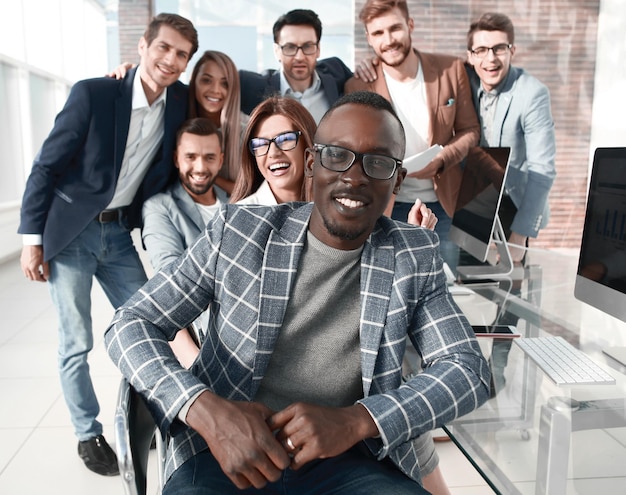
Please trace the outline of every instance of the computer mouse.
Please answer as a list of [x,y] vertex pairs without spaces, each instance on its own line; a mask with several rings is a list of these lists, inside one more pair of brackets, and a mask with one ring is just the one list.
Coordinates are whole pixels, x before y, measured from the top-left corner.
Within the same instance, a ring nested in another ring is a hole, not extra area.
[[578,410],[580,406],[580,402],[575,399],[569,397],[559,396],[552,396],[548,401],[548,406],[553,409],[560,412],[572,412]]
[[448,287],[449,292],[454,296],[468,296],[473,295],[476,293],[471,288],[462,286],[460,285],[453,285]]

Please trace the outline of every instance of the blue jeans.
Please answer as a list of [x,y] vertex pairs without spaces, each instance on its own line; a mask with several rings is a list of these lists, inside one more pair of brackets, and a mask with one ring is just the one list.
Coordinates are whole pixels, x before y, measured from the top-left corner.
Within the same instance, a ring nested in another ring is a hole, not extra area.
[[[445,261],[454,273],[456,269],[458,263],[460,248],[455,244],[448,240],[449,233],[452,221],[451,217],[449,217],[439,202],[426,202],[426,206],[431,209],[438,219],[438,222],[435,227],[435,231],[438,235],[440,240],[440,253],[444,261]],[[414,203],[400,202],[396,201],[393,208],[392,215],[392,219],[407,222],[409,212]]]
[[164,487],[163,495],[249,495],[253,494],[286,495],[429,495],[425,489],[405,475],[388,459],[379,461],[363,452],[364,447],[357,446],[334,458],[312,461],[297,471],[286,469],[279,480],[268,484],[262,489],[251,488],[241,491],[228,479],[211,453],[207,449],[191,458],[175,471]]
[[87,357],[93,346],[93,336],[91,316],[91,290],[94,276],[99,282],[112,305],[116,308],[122,304],[148,280],[127,228],[118,223],[101,224],[93,220],[82,233],[49,262],[50,270],[49,287],[59,320],[59,337],[58,362],[61,385],[76,435],[81,442],[102,433],[102,425],[96,419],[99,413],[99,406],[89,372]]

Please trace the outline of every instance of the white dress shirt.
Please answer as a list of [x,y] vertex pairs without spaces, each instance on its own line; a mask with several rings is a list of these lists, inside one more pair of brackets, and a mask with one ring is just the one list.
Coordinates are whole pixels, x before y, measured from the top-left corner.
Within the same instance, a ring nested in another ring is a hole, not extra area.
[[140,74],[143,67],[139,66],[135,74],[133,85],[132,108],[130,123],[122,165],[112,200],[107,207],[107,209],[117,208],[129,205],[132,201],[162,141],[164,130],[163,124],[166,99],[166,90],[149,106],[141,81]]

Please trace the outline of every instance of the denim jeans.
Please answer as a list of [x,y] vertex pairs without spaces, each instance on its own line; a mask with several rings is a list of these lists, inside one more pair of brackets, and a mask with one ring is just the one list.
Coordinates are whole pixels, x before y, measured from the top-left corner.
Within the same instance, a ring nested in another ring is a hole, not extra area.
[[366,454],[358,447],[354,447],[345,453],[333,458],[313,461],[296,471],[286,469],[279,480],[268,484],[262,489],[251,488],[241,491],[228,479],[211,453],[207,449],[191,458],[175,471],[164,487],[163,495],[249,495],[256,494],[281,495],[429,495],[425,489],[405,475],[388,459],[379,461]]
[[[426,206],[431,209],[438,219],[438,221],[435,227],[435,231],[438,235],[440,240],[440,253],[444,261],[445,261],[454,273],[456,269],[458,263],[460,247],[448,240],[449,231],[453,220],[447,214],[439,202],[426,202]],[[392,219],[400,221],[407,222],[409,212],[414,203],[400,202],[396,201],[393,208],[392,215]]]
[[89,372],[87,357],[93,346],[93,336],[91,314],[91,292],[94,275],[99,282],[112,305],[116,308],[122,304],[144,284],[147,278],[128,230],[118,222],[103,224],[93,220],[80,235],[49,262],[50,270],[49,287],[59,320],[59,338],[58,361],[61,385],[77,438],[82,441],[102,433],[102,425],[95,419],[99,413],[99,406]]

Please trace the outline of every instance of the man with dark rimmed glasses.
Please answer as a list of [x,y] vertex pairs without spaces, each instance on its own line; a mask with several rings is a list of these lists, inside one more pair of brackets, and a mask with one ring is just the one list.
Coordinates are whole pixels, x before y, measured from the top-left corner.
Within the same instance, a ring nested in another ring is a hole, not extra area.
[[555,135],[548,88],[523,69],[511,65],[516,51],[513,23],[508,16],[498,13],[485,13],[470,26],[467,36],[468,73],[470,80],[474,104],[481,124],[481,146],[511,147],[511,155],[505,185],[505,191],[499,210],[500,219],[506,234],[513,262],[521,262],[525,254],[528,238],[536,238],[549,219],[549,209],[548,196],[556,175],[555,160],[556,151]]
[[[284,203],[273,207],[229,204],[221,208],[189,252],[157,274],[118,311],[105,337],[108,353],[130,382],[149,402],[161,431],[173,434],[163,494],[365,494],[427,494],[420,484],[420,469],[414,442],[420,435],[480,406],[488,397],[489,371],[470,326],[448,292],[436,235],[427,229],[392,220],[383,214],[391,195],[398,190],[406,172],[401,166],[405,145],[403,126],[388,101],[375,93],[359,92],[340,98],[321,120],[312,146],[306,150],[305,174],[311,179],[313,203]],[[209,306],[211,318],[200,354],[190,369],[183,369],[172,356],[167,341]],[[424,359],[424,372],[402,381],[402,364],[408,339]]]
[[320,53],[320,43],[322,32],[322,24],[316,13],[307,9],[295,9],[279,17],[273,27],[274,53],[281,66],[280,71],[268,70],[261,74],[243,70],[239,71],[241,90],[241,109],[249,115],[254,107],[270,95],[279,94],[293,97],[302,103],[312,115],[317,123],[332,104],[343,94],[345,82],[353,75],[350,69],[337,57],[327,58],[317,63]]
[[[509,17],[501,13],[487,12],[471,24],[467,34],[467,66],[474,104],[481,124],[481,146],[510,147],[511,151],[504,191],[498,213],[507,241],[512,260],[517,263],[524,263],[528,238],[536,238],[549,219],[549,194],[556,175],[555,159],[556,151],[555,132],[551,109],[549,89],[523,69],[511,65],[516,51],[514,25]],[[511,342],[497,339],[493,344],[490,362],[492,373],[492,395],[497,394],[505,385],[505,374]],[[496,323],[516,326],[518,316],[504,310]],[[475,264],[477,260],[466,254],[461,259],[462,263]],[[517,280],[510,289],[511,294],[520,294],[520,284]]]

